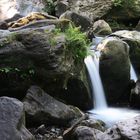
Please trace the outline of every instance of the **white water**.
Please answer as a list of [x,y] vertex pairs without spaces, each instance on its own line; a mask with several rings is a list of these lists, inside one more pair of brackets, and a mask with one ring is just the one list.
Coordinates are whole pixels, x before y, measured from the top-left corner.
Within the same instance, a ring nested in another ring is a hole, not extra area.
[[130,73],[131,79],[135,81],[135,83],[138,79],[138,78],[132,64],[130,66]]
[[85,63],[87,67],[90,77],[92,86],[92,89],[94,97],[94,105],[95,109],[100,109],[107,108],[107,105],[105,97],[104,92],[101,81],[99,73],[99,67],[98,69],[99,63],[98,57],[97,59],[95,55],[94,60],[92,56],[88,56],[85,60]]
[[[113,125],[115,123],[119,121],[124,119],[128,119],[136,116],[140,114],[140,112],[136,111],[137,110],[132,110],[125,108],[112,108],[108,107],[106,102],[105,95],[102,84],[101,79],[99,73],[99,58],[96,54],[94,57],[94,60],[92,56],[88,56],[85,60],[85,63],[89,73],[91,81],[92,88],[93,90],[93,94],[92,92],[94,99],[93,98],[94,105],[94,109],[90,110],[89,113],[91,114],[90,117],[96,119],[94,118],[99,119],[105,122],[107,127],[109,127]],[[131,79],[137,80],[137,78],[136,74],[132,65],[131,66]],[[96,49],[96,44],[92,46],[92,49]]]

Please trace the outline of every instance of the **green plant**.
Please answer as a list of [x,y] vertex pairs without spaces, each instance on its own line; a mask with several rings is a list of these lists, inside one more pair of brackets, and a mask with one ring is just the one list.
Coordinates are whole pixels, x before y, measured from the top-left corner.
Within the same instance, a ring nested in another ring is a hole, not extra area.
[[86,34],[81,32],[79,27],[76,27],[70,23],[68,27],[69,28],[67,28],[63,31],[59,30],[61,29],[56,29],[53,31],[53,35],[50,39],[50,45],[53,46],[57,44],[56,40],[57,36],[62,35],[60,34],[64,34],[65,36],[66,41],[65,44],[65,48],[66,56],[71,57],[74,61],[75,62],[77,63],[84,59],[89,53],[88,54],[89,45],[90,47],[90,42],[87,38]]
[[115,7],[132,7],[137,4],[138,0],[112,0]]
[[11,73],[17,73],[22,79],[26,79],[31,77],[35,74],[35,70],[31,68],[24,70],[18,69],[20,68],[12,67],[2,67],[4,68],[0,68],[0,73],[8,74]]
[[44,11],[48,13],[48,14],[52,14],[55,10],[55,3],[54,5],[55,0],[43,0],[45,4],[45,6]]
[[75,61],[76,62],[78,62],[85,58],[88,54],[88,49],[90,45],[90,43],[88,39],[87,38],[86,34],[81,32],[79,27],[75,27],[71,24],[70,23],[68,29],[65,30],[66,40],[66,46],[67,52],[71,54],[71,55]]
[[122,0],[113,0],[113,3],[115,7],[120,6],[122,6]]

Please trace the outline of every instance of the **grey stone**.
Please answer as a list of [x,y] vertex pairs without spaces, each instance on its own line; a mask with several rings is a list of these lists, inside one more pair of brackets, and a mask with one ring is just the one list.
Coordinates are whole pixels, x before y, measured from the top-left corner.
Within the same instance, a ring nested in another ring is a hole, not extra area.
[[47,123],[63,125],[68,125],[66,124],[71,122],[70,121],[79,117],[82,115],[79,110],[74,110],[72,107],[68,106],[61,102],[55,99],[46,93],[40,88],[36,86],[32,86],[27,92],[27,94],[25,98],[23,104],[24,102],[24,107],[26,112],[29,117],[29,122],[33,121],[41,124],[44,123],[48,124]]
[[136,117],[126,120],[121,121],[117,123],[112,127],[108,129],[105,133],[100,136],[99,140],[139,140],[140,138],[140,116],[136,116]]
[[0,113],[0,139],[3,140],[34,140],[34,138],[30,132],[25,128],[25,123],[23,103],[17,100],[17,99],[6,97],[1,97],[0,100]]
[[130,49],[129,54],[131,62],[134,67],[134,68],[136,71],[139,77],[140,73],[140,60],[139,62],[140,58],[140,32],[136,31],[120,30],[122,31],[117,31],[112,34],[113,36],[117,36],[122,40],[126,42],[127,42],[128,46],[129,44]]
[[100,61],[100,73],[104,88],[106,94],[106,98],[108,102],[108,103],[113,104],[111,103],[115,104],[125,100],[129,101],[128,100],[128,98],[126,98],[127,95],[130,91],[128,89],[130,78],[130,67],[129,52],[129,48],[127,44],[118,38],[114,37],[110,37],[103,40],[99,45],[98,43],[97,50],[98,48],[101,52]]
[[89,30],[90,26],[91,28],[92,23],[90,19],[88,17],[84,16],[81,15],[75,12],[68,11],[64,13],[60,16],[60,20],[61,19],[65,18],[71,20],[78,28],[80,26],[82,31],[86,31]]
[[69,4],[67,0],[63,0],[63,1],[58,0],[56,6],[55,11],[56,9],[56,16],[60,17],[63,13],[67,11],[69,7]]
[[[79,65],[81,68],[79,73],[79,69],[77,69],[72,56],[71,58],[71,53],[67,53],[66,44],[66,38],[64,34],[57,34],[57,36],[53,30],[55,28],[54,24],[47,27],[27,28],[16,31],[10,32],[6,30],[4,32],[2,29],[0,36],[0,70],[1,68],[0,77],[0,96],[9,96],[14,97],[20,99],[24,98],[27,90],[31,85],[35,84],[42,87],[44,89],[50,94],[56,97],[65,101],[69,104],[74,105],[83,109],[91,108],[92,102],[91,95],[89,91],[88,81],[86,75],[85,66],[81,63]],[[65,21],[63,20],[56,20],[58,21],[53,20],[56,24]],[[84,62],[83,61],[81,58],[81,62]],[[61,24],[63,27],[65,25]]]
[[111,28],[108,23],[103,20],[99,20],[95,22],[94,22],[93,26],[93,30],[94,34],[99,36],[100,35],[108,35],[112,33],[112,32]]

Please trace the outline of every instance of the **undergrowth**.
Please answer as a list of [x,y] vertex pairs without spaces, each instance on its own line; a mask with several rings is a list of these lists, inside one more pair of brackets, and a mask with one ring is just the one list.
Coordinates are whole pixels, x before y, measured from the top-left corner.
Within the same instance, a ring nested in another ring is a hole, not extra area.
[[85,58],[88,54],[88,49],[90,45],[89,40],[87,38],[86,34],[81,32],[79,27],[75,27],[71,24],[70,23],[68,29],[65,30],[66,40],[66,48],[69,54],[70,52],[72,56],[76,63],[80,61]]
[[[86,34],[81,32],[79,27],[76,27],[70,23],[68,27],[69,28],[67,28],[63,31],[60,30],[62,29],[55,29],[54,31],[55,35],[62,34],[66,35],[65,36],[66,41],[65,46],[65,50],[66,54],[68,57],[72,57],[73,61],[74,59],[75,64],[81,62],[81,60],[82,60],[89,54],[88,51],[89,53],[88,49],[89,51],[90,42],[87,38]],[[54,45],[55,44],[54,41],[55,40],[51,41]]]
[[138,0],[112,0],[115,7],[132,7],[137,4]]

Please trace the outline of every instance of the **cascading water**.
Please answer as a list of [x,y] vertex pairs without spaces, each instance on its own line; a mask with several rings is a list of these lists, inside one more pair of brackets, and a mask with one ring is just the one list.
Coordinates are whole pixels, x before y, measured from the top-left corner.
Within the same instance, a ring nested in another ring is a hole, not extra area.
[[107,105],[104,92],[102,85],[102,84],[99,73],[99,61],[97,57],[95,55],[94,59],[92,56],[89,56],[85,59],[85,63],[87,67],[90,77],[92,86],[92,92],[94,92],[93,94],[95,99],[94,101],[94,105],[95,109],[100,109],[107,108]]
[[[95,118],[103,120],[106,124],[107,128],[108,127],[114,124],[114,123],[123,119],[125,119],[137,116],[140,112],[137,111],[124,108],[110,108],[108,107],[106,102],[105,95],[102,84],[101,79],[99,73],[99,57],[96,55],[94,55],[98,53],[93,53],[94,57],[93,56],[89,56],[86,58],[85,59],[85,63],[90,76],[91,84],[92,87],[94,100],[93,99],[94,105],[94,109],[93,109],[89,111],[90,115],[91,118]],[[134,79],[136,82],[137,78],[131,63],[131,79]],[[99,43],[99,39],[97,38],[96,37],[97,41],[95,39],[95,43]],[[90,48],[95,49],[95,45]]]
[[138,79],[138,78],[132,64],[130,66],[130,73],[131,79],[135,81],[135,83]]

